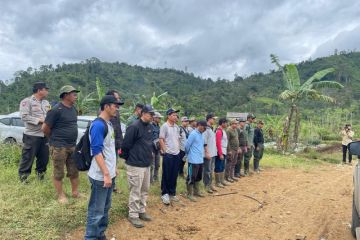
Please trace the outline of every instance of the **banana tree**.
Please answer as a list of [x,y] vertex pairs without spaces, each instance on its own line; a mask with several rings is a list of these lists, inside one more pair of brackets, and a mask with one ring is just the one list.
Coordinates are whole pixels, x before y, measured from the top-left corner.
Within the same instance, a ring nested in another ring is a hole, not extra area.
[[280,99],[290,103],[290,107],[289,114],[284,123],[282,142],[282,149],[284,153],[288,150],[289,142],[289,136],[291,124],[295,114],[295,123],[293,137],[294,147],[297,147],[300,125],[300,112],[298,108],[298,103],[305,100],[321,101],[330,103],[334,103],[337,101],[332,97],[324,94],[319,90],[326,88],[335,88],[339,89],[343,88],[343,85],[335,81],[323,81],[322,79],[327,75],[335,71],[335,68],[328,68],[317,72],[307,80],[301,81],[297,68],[295,64],[285,64],[284,66],[280,65],[277,55],[270,54],[271,60],[279,69],[282,73],[286,88],[279,96]]
[[86,95],[81,91],[78,94],[77,102],[76,107],[77,107],[78,115],[83,115],[83,114],[88,112],[91,105],[94,105],[94,102],[97,100],[93,97],[94,93],[95,92],[92,92]]

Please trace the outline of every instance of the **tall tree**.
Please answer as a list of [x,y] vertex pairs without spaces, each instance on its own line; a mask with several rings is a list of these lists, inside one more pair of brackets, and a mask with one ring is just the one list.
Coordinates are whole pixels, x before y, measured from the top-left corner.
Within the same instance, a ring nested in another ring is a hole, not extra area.
[[298,107],[298,103],[305,100],[322,101],[331,103],[335,103],[337,101],[332,97],[324,94],[319,90],[326,88],[343,88],[343,85],[335,81],[323,81],[322,79],[327,75],[335,71],[335,68],[328,68],[317,72],[305,81],[301,81],[297,68],[295,64],[285,64],[283,67],[279,62],[278,57],[273,54],[270,54],[271,60],[279,69],[282,73],[286,88],[283,92],[280,93],[279,98],[290,103],[290,107],[289,114],[285,121],[283,131],[282,141],[281,146],[284,153],[288,150],[289,142],[289,138],[291,123],[293,120],[295,113],[293,139],[294,147],[297,147],[300,127],[300,112]]

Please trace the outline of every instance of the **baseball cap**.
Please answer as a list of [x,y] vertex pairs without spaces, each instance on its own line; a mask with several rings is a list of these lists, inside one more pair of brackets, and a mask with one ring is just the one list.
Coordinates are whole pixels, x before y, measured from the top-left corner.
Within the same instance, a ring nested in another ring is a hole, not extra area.
[[171,115],[173,113],[177,113],[181,111],[179,110],[175,110],[171,108],[166,111],[166,115]]
[[246,122],[246,119],[242,118],[235,119],[239,122]]
[[260,120],[256,123],[264,125],[264,121]]
[[198,121],[197,122],[197,126],[202,126],[207,127],[207,122],[204,120],[200,120]]
[[181,121],[184,122],[188,122],[189,121],[188,117],[185,116],[181,118]]
[[122,102],[118,100],[112,95],[105,95],[101,100],[100,102],[100,106],[107,104],[114,104],[121,105],[122,103]]
[[250,113],[247,115],[247,119],[252,118],[250,119],[255,119],[256,117],[254,114]]
[[216,114],[210,113],[208,115],[207,113],[206,120],[207,121],[212,118],[216,119],[217,117],[214,115]]
[[196,121],[195,117],[191,117],[189,120],[189,122],[191,122]]
[[232,119],[234,120],[231,120],[230,124],[237,124],[238,122],[238,120],[236,119]]
[[59,93],[60,99],[64,93],[77,92],[81,92],[73,87],[74,86],[68,85],[66,85],[62,87],[61,88],[59,92],[60,94]]
[[141,112],[144,113],[150,113],[155,114],[155,112],[153,108],[150,104],[145,104],[147,105],[144,105]]
[[155,112],[154,117],[155,118],[162,118],[163,117],[159,112]]
[[45,88],[45,89],[49,89],[49,87],[45,84],[47,83],[41,82],[37,82],[33,84],[33,89],[35,90],[39,90]]

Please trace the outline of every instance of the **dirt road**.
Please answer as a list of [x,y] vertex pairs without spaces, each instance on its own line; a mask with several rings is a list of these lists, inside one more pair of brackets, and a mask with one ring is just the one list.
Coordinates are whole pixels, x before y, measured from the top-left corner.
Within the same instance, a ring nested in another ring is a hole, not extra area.
[[[181,197],[182,203],[167,207],[160,204],[158,199],[153,200],[148,212],[153,216],[154,220],[146,225],[144,229],[135,229],[124,219],[112,225],[107,232],[108,238],[123,239],[169,240],[186,239],[208,239],[255,240],[271,239],[275,240],[296,239],[296,235],[305,236],[307,240],[349,240],[353,239],[350,232],[349,226],[351,218],[352,184],[352,166],[327,165],[308,171],[297,169],[267,169],[259,175],[244,178],[219,193],[236,192],[238,193],[222,196],[210,196],[201,199],[196,203],[192,203]],[[68,239],[82,239],[84,229],[82,228],[73,233]],[[255,200],[261,201],[261,205]]]

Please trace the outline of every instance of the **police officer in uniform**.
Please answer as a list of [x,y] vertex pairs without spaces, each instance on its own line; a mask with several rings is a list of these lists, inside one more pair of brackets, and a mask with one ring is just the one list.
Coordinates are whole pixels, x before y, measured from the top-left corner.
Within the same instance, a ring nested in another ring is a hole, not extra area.
[[22,100],[20,104],[20,115],[25,125],[25,129],[23,135],[23,142],[22,157],[19,166],[19,176],[21,182],[27,182],[31,171],[34,159],[36,156],[36,172],[39,180],[43,179],[46,171],[49,158],[49,150],[48,141],[41,129],[47,113],[50,109],[50,103],[45,99],[48,95],[48,88],[44,82],[38,82],[33,85],[33,95]]

